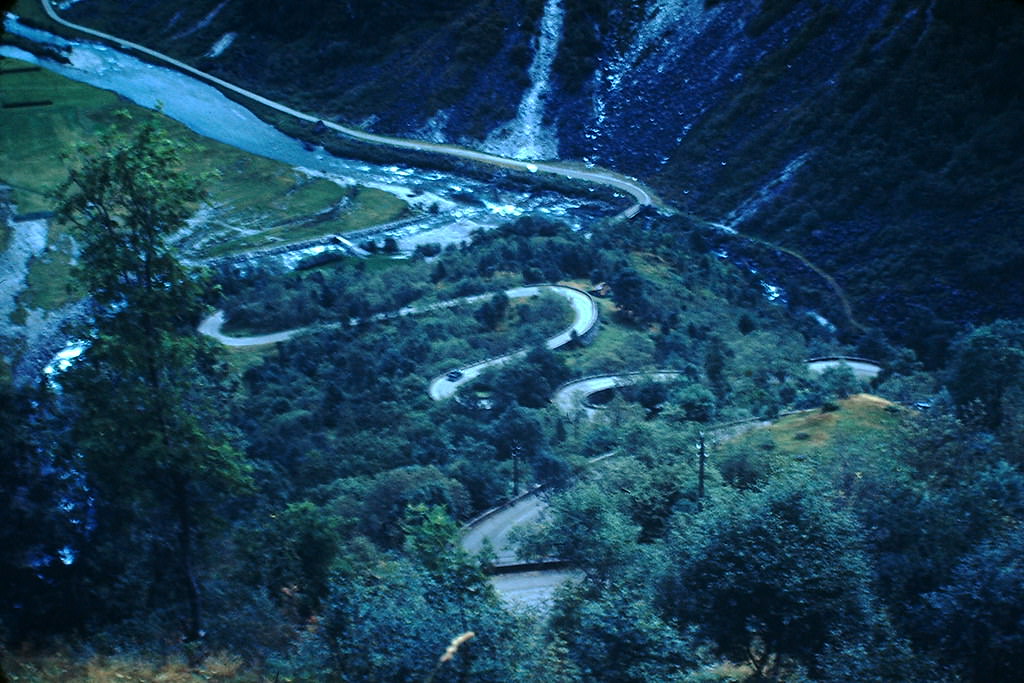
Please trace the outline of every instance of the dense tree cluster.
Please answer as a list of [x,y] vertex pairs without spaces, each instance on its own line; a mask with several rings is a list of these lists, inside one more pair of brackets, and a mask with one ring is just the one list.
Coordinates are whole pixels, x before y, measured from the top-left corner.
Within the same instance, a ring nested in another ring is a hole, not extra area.
[[[955,419],[949,403],[922,413],[895,411],[902,426],[880,440],[853,433],[830,447],[785,463],[777,459],[754,480],[738,482],[719,468],[718,446],[707,468],[704,499],[699,496],[695,433],[668,429],[662,422],[636,422],[617,431],[621,456],[605,464],[597,475],[554,498],[547,522],[525,541],[525,549],[539,555],[554,550],[581,569],[585,577],[558,597],[551,626],[585,676],[618,680],[664,680],[726,660],[746,663],[756,677],[783,680],[1002,680],[1015,664],[1022,611],[1020,562],[1009,557],[1017,540],[1024,496],[1016,447]],[[733,443],[726,463],[735,471],[737,457],[752,461],[769,460],[761,436]],[[640,637],[664,644],[650,650],[634,649]]]
[[[0,445],[0,527],[3,543],[0,634],[11,645],[67,641],[93,651],[187,656],[192,663],[221,648],[244,657],[250,670],[292,680],[793,680],[997,680],[1018,666],[1021,615],[1020,526],[1024,513],[1023,322],[1006,320],[965,331],[952,345],[951,363],[938,375],[923,372],[913,353],[871,337],[888,366],[873,390],[928,409],[887,408],[876,421],[846,428],[790,458],[764,429],[737,437],[732,419],[773,419],[786,408],[811,408],[823,424],[844,411],[841,400],[866,388],[847,368],[811,377],[802,360],[832,350],[852,352],[797,305],[767,298],[758,272],[729,265],[684,219],[647,218],[582,235],[549,221],[527,217],[443,250],[425,249],[405,261],[336,261],[299,271],[217,272],[218,287],[181,265],[165,242],[201,196],[199,186],[178,176],[177,148],[148,122],[126,136],[104,136],[100,152],[85,155],[62,191],[63,212],[81,243],[82,276],[93,292],[94,322],[77,332],[90,346],[54,384],[0,390],[0,419],[14,427]],[[458,548],[459,523],[532,484],[549,484],[551,506],[541,525],[520,537],[523,552],[569,561],[579,577],[559,590],[547,620],[506,608],[486,580],[487,557],[468,557]],[[503,289],[537,281],[610,284],[596,337],[553,353],[538,344],[571,318],[562,299],[508,299]],[[562,415],[547,403],[560,382],[593,372],[674,369],[678,382],[637,384],[610,397],[597,421]],[[284,344],[228,356],[194,331],[212,290],[238,330],[309,329]],[[459,401],[433,402],[424,390],[430,378],[470,361],[526,346],[530,352],[463,387]],[[378,315],[473,294],[474,302],[405,316]]]

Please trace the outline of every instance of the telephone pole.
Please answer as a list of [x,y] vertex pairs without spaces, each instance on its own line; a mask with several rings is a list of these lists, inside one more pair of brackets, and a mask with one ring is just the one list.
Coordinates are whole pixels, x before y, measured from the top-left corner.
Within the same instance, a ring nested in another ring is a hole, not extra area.
[[704,431],[699,431],[699,462],[698,481],[697,504],[698,513],[703,510],[704,485],[705,475],[706,449],[705,444]]

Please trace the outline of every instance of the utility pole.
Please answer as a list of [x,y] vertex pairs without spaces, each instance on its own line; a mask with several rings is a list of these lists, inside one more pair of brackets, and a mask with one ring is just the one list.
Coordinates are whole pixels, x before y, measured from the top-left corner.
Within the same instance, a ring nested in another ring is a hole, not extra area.
[[703,509],[704,486],[705,474],[706,451],[705,444],[704,431],[699,431],[699,466],[698,477],[697,508],[700,513]]
[[512,447],[513,471],[513,498],[518,495],[519,469],[519,454],[522,449],[518,444]]

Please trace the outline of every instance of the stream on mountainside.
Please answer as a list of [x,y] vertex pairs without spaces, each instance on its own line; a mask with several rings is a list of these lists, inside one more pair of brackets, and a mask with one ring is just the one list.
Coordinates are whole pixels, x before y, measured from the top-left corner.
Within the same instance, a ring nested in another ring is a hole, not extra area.
[[564,11],[559,0],[547,0],[541,20],[539,33],[535,40],[536,44],[534,57],[528,71],[531,82],[518,107],[516,118],[492,132],[483,147],[492,153],[516,159],[556,159],[558,155],[557,133],[544,126],[545,99],[549,89],[552,70],[562,38],[564,18]]

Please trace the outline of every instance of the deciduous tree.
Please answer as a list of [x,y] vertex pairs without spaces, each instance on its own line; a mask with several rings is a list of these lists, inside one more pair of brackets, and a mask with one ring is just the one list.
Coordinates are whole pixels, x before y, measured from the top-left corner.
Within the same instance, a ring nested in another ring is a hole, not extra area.
[[1018,675],[1024,662],[1024,559],[1024,529],[1017,525],[1006,532],[979,544],[956,568],[950,583],[926,597],[937,643],[944,659],[951,660],[969,681],[1011,680]]
[[952,348],[954,357],[951,366],[950,389],[961,410],[967,407],[973,402],[977,402],[983,412],[982,417],[986,426],[994,428],[1001,424],[1003,417],[1003,398],[1009,389],[1021,386],[1024,369],[1024,325],[1019,321],[1000,320],[974,330],[956,341]]
[[779,481],[760,493],[750,493],[719,501],[704,512],[679,519],[676,533],[669,543],[669,568],[660,594],[666,612],[683,629],[695,626],[699,633],[717,644],[720,653],[735,660],[746,660],[759,676],[777,673],[796,664],[813,669],[817,658],[827,651],[846,648],[884,632],[885,622],[875,606],[870,586],[871,572],[866,556],[857,547],[859,531],[851,517],[833,508],[820,490],[790,481]]

